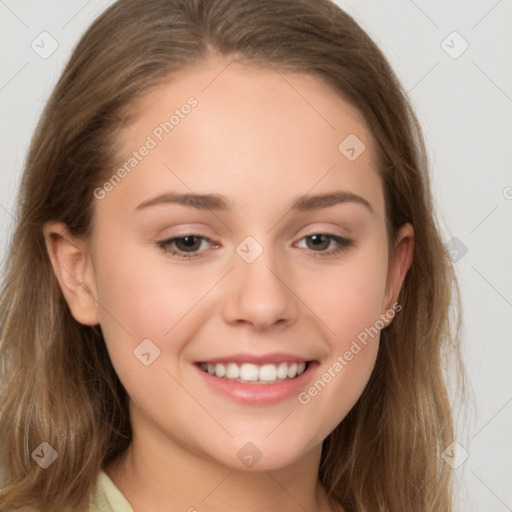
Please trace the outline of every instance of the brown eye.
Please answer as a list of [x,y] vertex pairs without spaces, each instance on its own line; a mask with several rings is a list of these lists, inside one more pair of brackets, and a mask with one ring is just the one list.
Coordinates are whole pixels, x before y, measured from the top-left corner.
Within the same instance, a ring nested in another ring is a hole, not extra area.
[[201,246],[202,238],[197,236],[187,236],[183,237],[174,239],[176,248],[181,251],[186,252],[195,252]]
[[317,234],[306,237],[306,244],[310,249],[315,250],[324,250],[328,248],[332,238],[328,235],[320,234]]
[[190,234],[184,236],[171,238],[157,243],[158,247],[166,253],[169,253],[177,257],[181,257],[189,259],[196,256],[201,256],[204,251],[211,243],[211,239],[198,235]]
[[[336,235],[323,233],[318,233],[310,235],[304,237],[299,241],[298,246],[310,251],[315,256],[333,256],[346,250],[353,245],[353,241]],[[304,240],[306,244],[302,244]]]

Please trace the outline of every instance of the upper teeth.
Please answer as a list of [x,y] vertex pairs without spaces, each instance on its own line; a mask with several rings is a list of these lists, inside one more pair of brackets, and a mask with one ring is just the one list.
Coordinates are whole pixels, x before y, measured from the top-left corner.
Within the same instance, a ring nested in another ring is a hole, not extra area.
[[240,365],[236,363],[229,363],[225,364],[219,363],[201,363],[201,368],[210,374],[220,378],[235,379],[240,381],[255,382],[257,381],[268,382],[289,378],[293,378],[301,374],[305,371],[306,363],[283,362],[277,365],[273,364],[268,364],[258,365],[250,363],[244,363]]

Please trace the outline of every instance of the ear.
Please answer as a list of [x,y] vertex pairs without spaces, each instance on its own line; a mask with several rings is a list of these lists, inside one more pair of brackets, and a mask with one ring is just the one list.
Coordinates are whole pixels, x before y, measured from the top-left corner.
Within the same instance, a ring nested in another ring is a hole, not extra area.
[[72,236],[63,222],[49,222],[44,225],[43,230],[46,246],[54,272],[72,315],[79,323],[92,326],[99,324],[98,303],[97,304],[94,272],[92,264],[87,248],[86,240]]
[[[410,223],[406,223],[400,228],[397,234],[395,244],[390,253],[390,257],[386,287],[386,291],[383,303],[383,314],[392,309],[398,298],[403,282],[412,262],[414,250],[414,229]],[[392,319],[387,322],[386,327],[391,323]]]

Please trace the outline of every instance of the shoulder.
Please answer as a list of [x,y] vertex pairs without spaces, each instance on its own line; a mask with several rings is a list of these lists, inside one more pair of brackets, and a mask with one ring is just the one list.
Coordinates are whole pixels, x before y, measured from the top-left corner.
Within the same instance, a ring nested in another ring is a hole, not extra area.
[[96,493],[90,505],[90,512],[134,512],[130,504],[105,472],[101,470],[98,475]]

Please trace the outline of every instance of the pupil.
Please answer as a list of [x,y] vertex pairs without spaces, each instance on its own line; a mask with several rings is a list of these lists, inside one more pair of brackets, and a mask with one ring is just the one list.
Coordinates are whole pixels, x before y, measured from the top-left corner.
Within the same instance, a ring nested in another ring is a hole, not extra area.
[[313,235],[311,236],[311,240],[312,242],[314,247],[319,248],[317,247],[321,246],[325,248],[329,245],[329,240],[327,236],[325,235]]
[[196,248],[198,240],[198,237],[192,236],[182,237],[181,242],[185,248],[189,249],[193,248],[192,249]]

